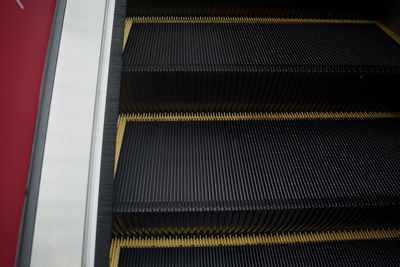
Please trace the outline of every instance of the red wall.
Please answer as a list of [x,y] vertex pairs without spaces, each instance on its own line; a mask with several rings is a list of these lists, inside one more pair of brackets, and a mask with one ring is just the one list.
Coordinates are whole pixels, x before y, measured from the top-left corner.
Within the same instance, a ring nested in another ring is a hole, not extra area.
[[23,10],[15,0],[2,0],[0,4],[0,84],[0,266],[5,267],[14,265],[19,230],[24,198],[24,194],[28,171],[40,87],[47,46],[55,4],[55,0],[19,0],[24,6]]

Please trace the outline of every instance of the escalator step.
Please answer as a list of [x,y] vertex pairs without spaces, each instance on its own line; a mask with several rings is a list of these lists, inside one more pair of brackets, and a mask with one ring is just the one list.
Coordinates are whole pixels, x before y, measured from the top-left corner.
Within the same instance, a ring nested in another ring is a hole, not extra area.
[[160,247],[136,248],[122,247],[117,258],[111,263],[110,267],[126,267],[141,266],[146,267],[169,266],[173,267],[184,266],[229,266],[233,267],[246,266],[250,267],[261,266],[274,266],[278,267],[295,266],[302,266],[306,267],[319,266],[343,267],[348,266],[354,267],[358,266],[363,267],[394,267],[400,266],[400,239],[381,239],[377,240],[363,240],[341,241],[306,243],[296,243],[265,245],[235,246],[214,246],[192,247]]
[[270,232],[393,227],[400,223],[400,126],[399,115],[394,113],[370,114],[267,114],[250,115],[142,115],[124,116],[123,136],[115,182],[114,218],[114,233],[120,235],[137,235],[203,233],[213,234]]
[[196,112],[213,111],[272,111],[398,111],[400,72],[400,45],[373,22],[338,23],[325,20],[317,24],[315,20],[281,20],[253,18],[215,19],[201,19],[183,23],[184,18],[135,18],[124,51],[123,60],[121,94],[121,111],[127,113],[138,112],[191,111]]

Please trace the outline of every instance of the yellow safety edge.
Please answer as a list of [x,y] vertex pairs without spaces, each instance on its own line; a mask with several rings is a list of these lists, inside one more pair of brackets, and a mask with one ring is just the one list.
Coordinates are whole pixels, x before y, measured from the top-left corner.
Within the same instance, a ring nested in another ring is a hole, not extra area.
[[117,130],[114,175],[116,173],[126,125],[127,122],[160,121],[229,121],[252,120],[299,120],[322,119],[366,119],[389,118],[400,118],[400,113],[388,112],[292,112],[279,112],[275,113],[263,112],[258,113],[254,112],[245,113],[235,112],[228,113],[159,113],[123,114],[119,115],[117,126]]
[[324,19],[302,18],[280,18],[258,17],[202,17],[204,16],[196,17],[170,17],[167,16],[163,17],[130,17],[133,21],[133,23],[346,23],[369,24],[373,24],[377,21],[369,20],[345,19]]
[[123,121],[131,122],[129,121],[229,121],[252,120],[298,120],[321,119],[365,119],[388,118],[400,118],[400,113],[394,112],[214,112],[184,112],[180,113],[146,113],[126,114],[122,114],[118,117]]
[[377,230],[345,231],[311,232],[307,233],[288,233],[266,234],[231,236],[204,236],[182,237],[161,237],[115,238],[112,241],[110,251],[110,266],[114,267],[118,266],[120,252],[121,248],[149,248],[182,247],[201,247],[224,246],[266,245],[279,244],[301,243],[318,242],[343,241],[357,240],[384,239],[400,238],[400,229],[379,229]]
[[400,44],[400,36],[394,32],[389,28],[381,22],[379,20],[376,24],[388,35],[399,44]]
[[123,50],[124,50],[126,43],[128,39],[129,35],[133,22],[133,18],[129,18],[129,17],[125,19],[124,35],[123,42]]

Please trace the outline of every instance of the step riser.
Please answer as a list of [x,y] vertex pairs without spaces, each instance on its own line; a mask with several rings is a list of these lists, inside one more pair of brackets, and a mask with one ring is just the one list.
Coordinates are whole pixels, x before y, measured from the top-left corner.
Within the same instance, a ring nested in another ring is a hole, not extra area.
[[395,74],[371,75],[360,73],[349,74],[321,73],[277,73],[256,71],[242,72],[201,72],[195,71],[185,72],[181,71],[169,72],[140,72],[133,73],[123,72],[122,77],[122,88],[121,111],[125,113],[138,112],[227,112],[231,111],[242,112],[310,112],[359,111],[399,111],[398,101],[400,94],[398,87],[400,83],[400,75]]
[[132,213],[124,214],[118,213],[114,213],[113,233],[118,236],[149,236],[194,235],[198,234],[207,235],[216,235],[293,232],[303,232],[333,230],[388,229],[397,227],[400,223],[400,207],[395,206],[391,207],[353,208],[305,209],[287,210],[267,211],[248,211],[226,212],[222,211],[214,212],[178,212],[164,213],[166,212]]

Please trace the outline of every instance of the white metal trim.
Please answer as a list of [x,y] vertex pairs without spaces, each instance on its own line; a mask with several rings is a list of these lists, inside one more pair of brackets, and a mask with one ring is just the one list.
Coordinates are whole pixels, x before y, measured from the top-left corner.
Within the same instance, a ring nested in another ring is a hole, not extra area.
[[30,265],[36,267],[59,266],[94,266],[94,256],[101,155],[106,95],[113,19],[115,0],[88,0],[84,1],[68,0],[66,8],[54,83],[44,154],[43,163]]

